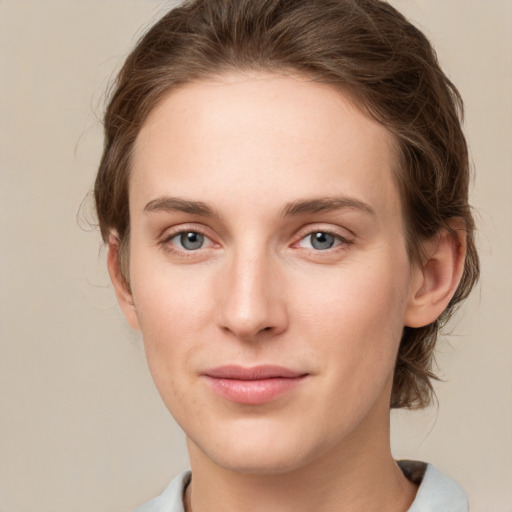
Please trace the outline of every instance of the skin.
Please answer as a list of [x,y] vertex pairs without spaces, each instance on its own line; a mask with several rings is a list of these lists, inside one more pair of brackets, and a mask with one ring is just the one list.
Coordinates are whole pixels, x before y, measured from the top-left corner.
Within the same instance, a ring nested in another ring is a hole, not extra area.
[[[169,94],[153,111],[137,137],[129,191],[131,225],[129,287],[121,274],[115,232],[110,242],[109,269],[122,308],[131,326],[142,332],[149,367],[164,403],[186,433],[194,479],[186,494],[187,511],[212,512],[222,502],[224,511],[378,510],[406,511],[417,489],[407,481],[392,458],[389,443],[389,405],[395,359],[404,325],[417,326],[432,322],[446,306],[460,278],[464,253],[463,242],[443,233],[425,245],[427,260],[421,265],[412,264],[407,257],[400,201],[394,177],[394,137],[382,126],[365,115],[342,92],[300,78],[263,74],[232,75],[190,84]],[[257,405],[235,403],[214,392],[203,372],[228,363],[248,367],[264,364],[280,365],[306,375],[295,388],[271,401]],[[203,244],[187,250],[182,244],[184,231],[204,235]],[[332,247],[313,245],[311,233],[328,233]]]

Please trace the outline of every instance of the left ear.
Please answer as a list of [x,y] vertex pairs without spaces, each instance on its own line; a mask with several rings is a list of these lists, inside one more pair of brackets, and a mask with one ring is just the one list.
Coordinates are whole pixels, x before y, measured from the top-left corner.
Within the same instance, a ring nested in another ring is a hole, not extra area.
[[447,307],[457,288],[463,273],[466,250],[466,233],[464,220],[460,218],[454,218],[449,221],[450,231],[443,229],[431,240],[424,243],[423,247],[426,257],[424,262],[416,265],[412,270],[413,274],[411,292],[404,320],[404,325],[410,327],[423,327],[435,321]]

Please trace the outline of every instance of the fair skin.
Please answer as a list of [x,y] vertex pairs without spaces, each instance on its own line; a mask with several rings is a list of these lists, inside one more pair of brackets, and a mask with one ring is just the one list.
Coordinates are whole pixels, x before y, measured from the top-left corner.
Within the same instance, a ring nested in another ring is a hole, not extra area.
[[394,177],[394,139],[385,128],[359,111],[347,96],[327,86],[296,78],[261,73],[232,75],[186,85],[170,94],[155,108],[137,136],[130,179],[130,250],[129,287],[121,274],[115,233],[109,244],[109,269],[121,307],[130,325],[142,333],[149,367],[163,401],[186,433],[193,477],[184,501],[189,512],[230,511],[406,511],[414,498],[416,487],[405,479],[392,457],[389,444],[389,406],[395,360],[403,326],[428,325],[444,310],[459,281],[464,257],[463,242],[445,233],[425,244],[427,259],[422,265],[410,263],[405,245],[403,218]]

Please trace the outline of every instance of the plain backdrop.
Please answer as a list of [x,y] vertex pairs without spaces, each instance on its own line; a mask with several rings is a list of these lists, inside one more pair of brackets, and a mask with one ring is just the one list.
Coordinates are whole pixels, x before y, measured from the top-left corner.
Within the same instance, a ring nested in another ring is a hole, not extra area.
[[[171,478],[188,466],[183,436],[160,401],[147,370],[140,340],[124,323],[107,276],[98,232],[92,226],[91,204],[85,199],[93,182],[102,147],[101,118],[106,86],[123,58],[143,31],[173,4],[148,0],[58,1],[54,0],[0,0],[0,512],[125,512],[160,492]],[[433,40],[444,68],[458,86],[466,102],[466,128],[476,175],[471,197],[477,213],[482,271],[482,282],[451,326],[452,334],[439,344],[438,361],[444,382],[435,384],[440,405],[421,412],[393,412],[393,447],[396,457],[430,461],[462,484],[469,494],[473,512],[512,512],[512,504],[512,54],[512,0],[393,0]]]

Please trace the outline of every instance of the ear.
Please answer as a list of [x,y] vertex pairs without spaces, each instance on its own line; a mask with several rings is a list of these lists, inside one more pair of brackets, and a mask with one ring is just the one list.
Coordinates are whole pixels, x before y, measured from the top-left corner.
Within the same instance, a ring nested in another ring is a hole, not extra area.
[[411,292],[404,320],[404,325],[410,327],[423,327],[435,321],[447,307],[457,288],[463,273],[466,250],[466,233],[464,220],[460,218],[450,219],[451,232],[443,229],[431,240],[425,243],[423,247],[426,257],[424,262],[415,266],[412,270],[413,274]]
[[137,312],[130,287],[126,279],[121,270],[119,249],[119,239],[112,233],[109,238],[108,247],[107,265],[110,277],[114,287],[118,302],[129,325],[136,330],[140,330]]

